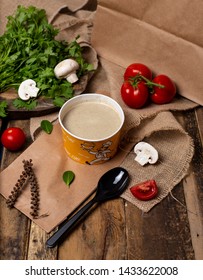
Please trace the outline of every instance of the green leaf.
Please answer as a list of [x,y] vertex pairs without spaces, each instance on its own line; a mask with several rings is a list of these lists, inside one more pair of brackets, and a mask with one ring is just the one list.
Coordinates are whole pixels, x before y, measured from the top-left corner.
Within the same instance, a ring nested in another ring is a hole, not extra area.
[[52,134],[51,133],[53,129],[53,126],[51,122],[47,120],[42,120],[40,126],[42,129],[43,130],[48,134]]
[[65,102],[64,98],[59,97],[55,97],[54,102],[53,100],[53,104],[57,107],[62,107]]
[[86,69],[88,71],[93,71],[94,69],[94,68],[93,64],[87,64]]
[[75,174],[71,171],[65,171],[63,174],[63,180],[66,184],[69,188],[70,186],[70,185],[73,181],[75,177]]
[[0,117],[6,117],[7,115],[6,108],[7,110],[8,105],[6,101],[2,101],[1,103],[0,101]]
[[37,105],[37,101],[32,99],[31,99],[27,101],[22,100],[19,98],[18,98],[14,100],[13,103],[14,106],[19,109],[22,108],[29,110],[31,110],[35,109]]

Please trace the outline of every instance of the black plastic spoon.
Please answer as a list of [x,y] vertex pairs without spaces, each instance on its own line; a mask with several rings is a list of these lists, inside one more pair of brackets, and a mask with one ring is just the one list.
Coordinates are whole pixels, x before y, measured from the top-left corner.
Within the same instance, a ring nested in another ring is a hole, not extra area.
[[108,200],[113,199],[120,196],[126,188],[128,184],[129,179],[129,175],[127,171],[123,168],[119,167],[116,167],[106,172],[100,179],[97,186],[96,193],[92,200],[91,200],[85,205],[72,217],[60,227],[58,231],[56,232],[47,240],[46,245],[51,248],[55,246],[62,238],[70,232],[78,220],[96,203]]

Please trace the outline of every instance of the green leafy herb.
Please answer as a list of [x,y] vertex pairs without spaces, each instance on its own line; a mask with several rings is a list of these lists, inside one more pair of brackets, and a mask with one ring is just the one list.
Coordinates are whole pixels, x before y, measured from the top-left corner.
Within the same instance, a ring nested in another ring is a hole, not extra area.
[[55,97],[54,102],[53,100],[53,104],[57,107],[63,107],[61,106],[65,103],[65,99],[60,97]]
[[69,188],[70,186],[70,185],[73,181],[75,177],[75,174],[71,171],[65,171],[63,174],[63,180],[66,184]]
[[19,109],[22,108],[26,108],[24,109],[30,110],[34,109],[37,105],[37,100],[31,99],[27,101],[25,101],[19,98],[17,98],[13,101],[13,105],[17,108]]
[[51,133],[53,129],[53,126],[51,122],[47,120],[42,120],[40,126],[42,129],[43,130],[48,134],[52,134]]
[[[33,6],[25,7],[19,5],[14,15],[7,17],[8,21],[6,27],[5,33],[0,38],[0,92],[3,92],[11,88],[15,88],[17,90],[22,81],[30,78],[36,81],[37,85],[40,90],[37,96],[42,96],[46,98],[51,98],[56,106],[62,106],[62,99],[64,102],[73,96],[73,87],[71,83],[56,78],[54,72],[54,67],[61,61],[67,58],[74,58],[80,65],[77,75],[79,77],[92,70],[92,65],[86,62],[82,55],[82,48],[77,41],[78,37],[73,41],[69,43],[65,41],[59,41],[55,40],[55,36],[60,32],[50,24],[48,22],[45,10],[37,8]],[[22,102],[14,100],[14,105],[18,108],[25,108],[29,110],[35,108],[37,104],[36,100]]]
[[0,104],[0,117],[6,117],[7,115],[6,108],[7,110],[8,105],[6,101],[1,101]]

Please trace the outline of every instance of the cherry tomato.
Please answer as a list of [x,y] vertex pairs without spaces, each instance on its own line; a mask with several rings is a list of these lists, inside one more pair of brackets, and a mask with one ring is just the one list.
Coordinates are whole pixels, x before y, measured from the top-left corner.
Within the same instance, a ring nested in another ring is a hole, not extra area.
[[2,145],[6,148],[11,151],[16,151],[22,148],[25,143],[26,139],[26,138],[25,134],[21,128],[15,127],[10,127],[5,130],[2,135],[1,138]]
[[137,109],[143,107],[145,104],[148,98],[148,89],[144,82],[140,82],[135,86],[133,86],[130,82],[126,81],[122,84],[121,91],[121,95],[123,100],[129,107]]
[[127,80],[129,80],[129,78],[134,77],[138,75],[141,75],[145,77],[150,80],[152,79],[152,72],[146,65],[139,63],[134,63],[130,65],[126,68],[124,75],[124,79]]
[[155,180],[151,180],[144,182],[140,184],[134,186],[130,188],[131,193],[138,199],[141,200],[145,200],[143,201],[149,200],[155,197],[158,193],[158,188],[156,184]]
[[157,86],[154,86],[154,90],[152,94],[150,96],[152,101],[157,104],[164,104],[169,103],[172,101],[176,94],[176,87],[174,83],[168,76],[164,75],[159,75],[155,77],[152,82],[158,84],[162,85],[165,87],[161,88]]

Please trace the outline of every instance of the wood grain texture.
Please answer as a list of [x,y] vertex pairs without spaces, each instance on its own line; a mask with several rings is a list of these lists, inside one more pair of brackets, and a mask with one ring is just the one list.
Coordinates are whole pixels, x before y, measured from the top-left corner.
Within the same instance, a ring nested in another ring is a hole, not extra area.
[[[5,259],[56,260],[54,259],[65,260],[118,260],[158,260],[203,260],[203,176],[202,172],[203,162],[203,110],[200,108],[183,113],[176,113],[176,117],[193,139],[195,150],[194,156],[187,177],[184,178],[162,202],[157,205],[148,213],[142,213],[137,207],[126,201],[120,198],[115,200],[106,202],[93,208],[66,239],[59,246],[52,249],[46,248],[45,242],[53,233],[47,234],[34,223],[16,209],[9,210],[6,206],[5,199],[0,196],[0,258]],[[18,126],[25,130],[27,135],[27,141],[24,149],[29,146],[32,141],[28,131],[29,124],[29,120],[14,120],[9,122],[9,126]],[[1,164],[1,170],[7,167],[22,151],[15,153],[8,152],[4,148]]]
[[[186,210],[181,206],[169,195],[169,196],[156,206],[148,213],[143,213],[130,203],[127,203],[126,210],[126,226],[128,230],[127,236],[128,240],[127,246],[128,250],[128,259],[152,260],[158,259],[162,260],[171,259],[175,260],[178,259],[194,259],[194,254],[191,241]],[[174,196],[179,199],[183,199],[183,190],[180,184],[178,185],[173,192]]]
[[105,202],[92,210],[84,220],[77,227],[72,234],[69,235],[63,244],[59,248],[59,259],[82,259],[84,260],[89,259],[93,260],[112,259],[126,259],[126,249],[125,226],[125,220],[123,200],[120,199]]
[[[20,260],[26,259],[28,242],[29,238],[29,230],[30,222],[25,215],[20,212],[14,208],[12,209],[8,209],[5,202],[5,200],[1,195],[0,200],[0,225],[1,223],[0,232],[0,258],[2,259],[15,260],[19,259]],[[22,151],[16,152],[17,153],[12,153],[4,149],[3,153],[2,160],[1,168],[2,170],[8,166]],[[23,122],[22,120],[17,122],[10,122],[9,125],[10,127],[14,125],[20,127],[24,130],[26,130],[28,123],[27,121]],[[29,145],[29,136],[28,134],[26,146]]]
[[31,225],[29,243],[28,248],[27,259],[30,260],[53,260],[57,259],[57,247],[50,249],[46,247],[46,241],[52,233],[50,234],[48,234],[44,231],[37,225],[33,222],[32,221]]
[[188,212],[188,216],[190,224],[190,228],[192,241],[195,254],[195,259],[199,260],[203,260],[203,172],[202,174],[203,166],[203,147],[202,143],[203,137],[203,108],[198,108],[197,110],[189,112],[183,116],[184,122],[184,126],[186,130],[190,135],[193,138],[195,151],[191,165],[190,172],[183,182],[186,202]]

